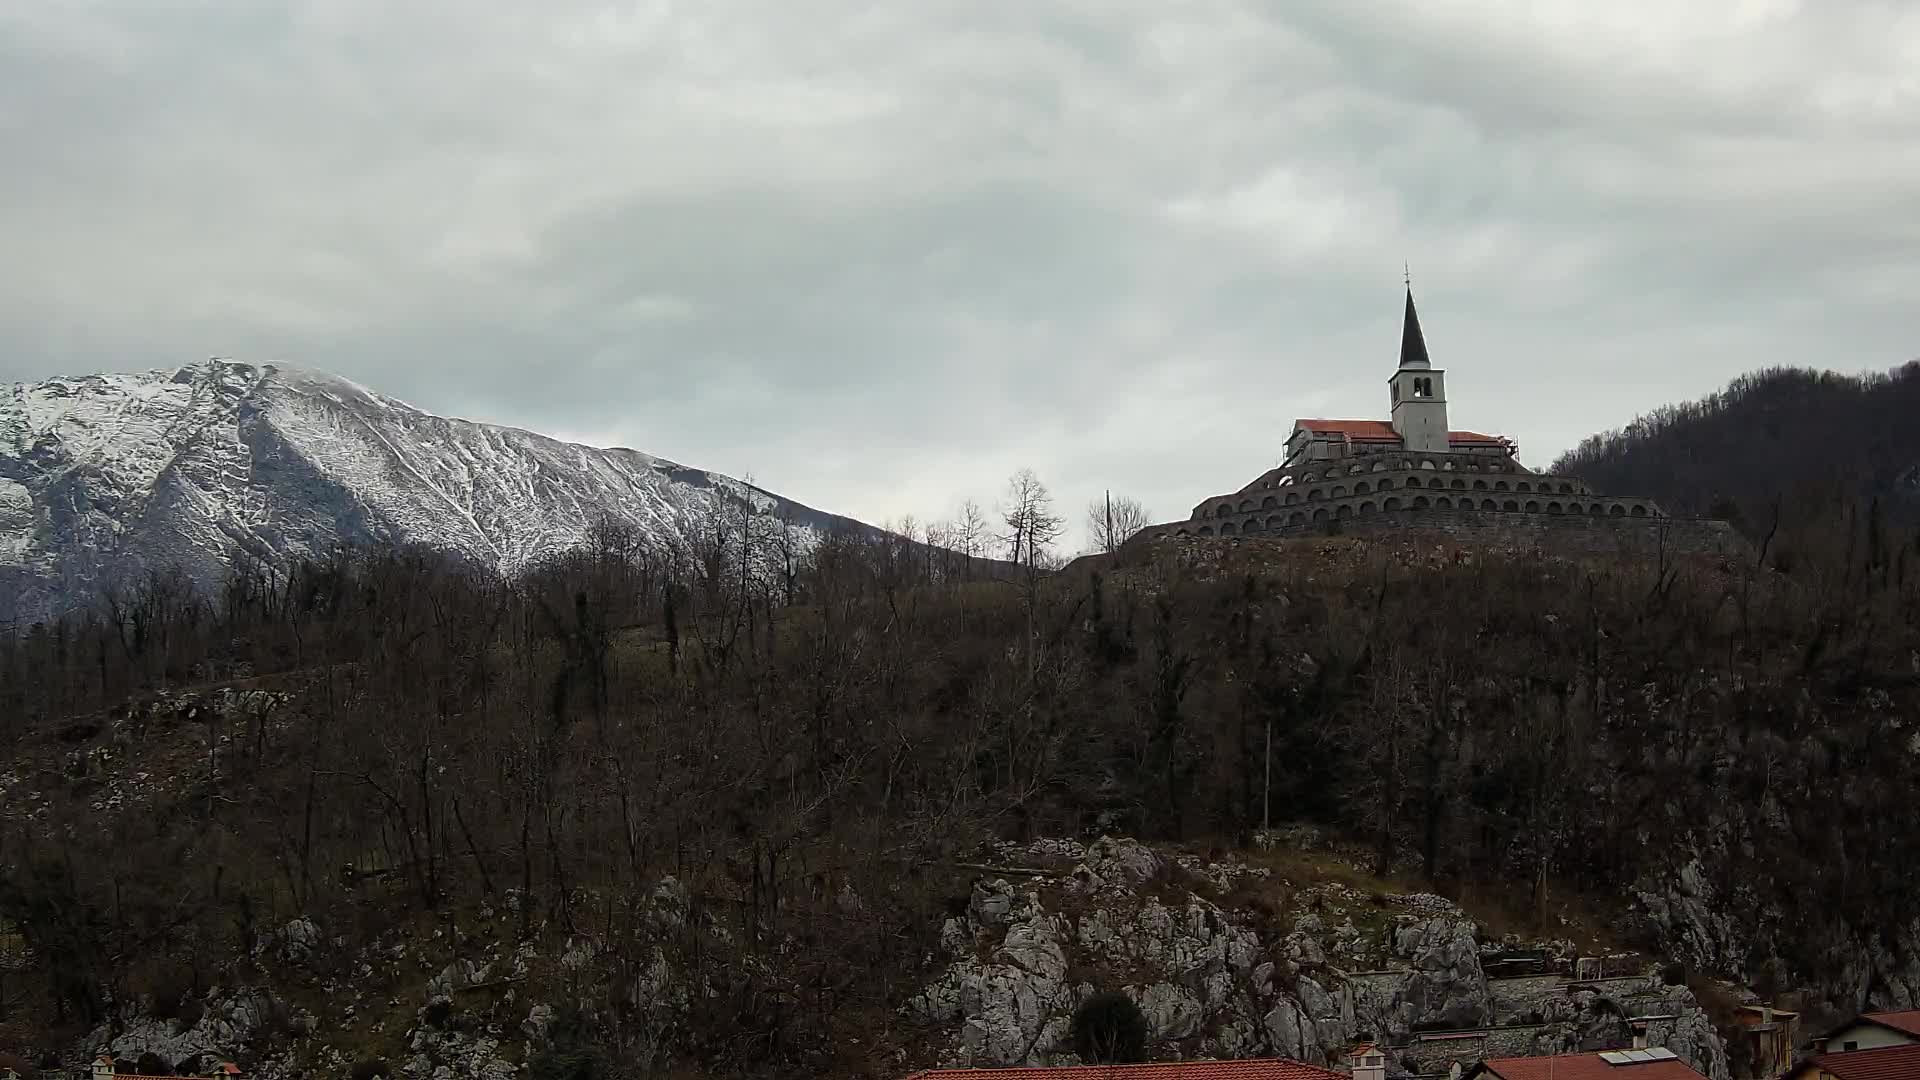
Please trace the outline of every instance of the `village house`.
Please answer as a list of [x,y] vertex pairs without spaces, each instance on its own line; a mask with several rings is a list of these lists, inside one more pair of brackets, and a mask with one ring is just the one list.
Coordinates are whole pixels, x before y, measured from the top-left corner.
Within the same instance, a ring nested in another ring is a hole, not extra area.
[[[103,1054],[96,1058],[88,1071],[82,1074],[87,1080],[180,1080],[171,1075],[157,1077],[120,1068],[120,1064],[113,1056]],[[232,1062],[222,1062],[204,1075],[207,1080],[244,1080],[245,1072]]]
[[1814,1040],[1816,1051],[1841,1053],[1920,1043],[1920,1010],[1863,1013],[1822,1038]]
[[1515,1057],[1483,1060],[1465,1072],[1461,1080],[1624,1080],[1707,1080],[1670,1051],[1661,1047],[1535,1057]]
[[1385,1057],[1371,1044],[1357,1047],[1348,1053],[1349,1071],[1341,1072],[1288,1059],[1260,1059],[1043,1067],[933,1069],[911,1074],[905,1080],[1385,1080]]
[[1803,1063],[1787,1074],[1784,1080],[1913,1080],[1920,1077],[1920,1042],[1897,1045],[1888,1045],[1875,1048],[1821,1054]]
[[1799,1013],[1765,1004],[1740,1005],[1735,1012],[1734,1021],[1737,1030],[1729,1041],[1731,1046],[1743,1045],[1752,1075],[1767,1077],[1779,1076],[1791,1066],[1798,1041]]

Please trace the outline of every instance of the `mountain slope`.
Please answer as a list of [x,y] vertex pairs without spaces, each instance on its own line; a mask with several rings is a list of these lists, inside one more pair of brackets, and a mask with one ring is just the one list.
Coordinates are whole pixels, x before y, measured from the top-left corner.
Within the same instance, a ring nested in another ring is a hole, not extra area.
[[701,521],[722,505],[793,523],[807,543],[833,527],[868,528],[730,479],[628,449],[594,449],[514,429],[434,416],[340,378],[292,368],[212,361],[169,371],[62,378],[11,387],[0,395],[0,621],[36,619],[97,600],[111,584],[135,574],[177,566],[201,584],[215,582],[241,551],[275,564],[364,544],[417,544],[509,573],[580,542],[603,517],[628,527],[648,546],[685,551]]
[[1603,490],[1632,491],[1657,497],[1676,514],[1731,513],[1763,528],[1777,499],[1786,523],[1831,511],[1834,497],[1881,501],[1891,519],[1920,520],[1920,395],[1920,360],[1884,375],[1853,376],[1799,369],[1774,369],[1743,376],[1718,393],[1695,402],[1662,408],[1619,430],[1590,437],[1553,464],[1551,472],[1575,475]]

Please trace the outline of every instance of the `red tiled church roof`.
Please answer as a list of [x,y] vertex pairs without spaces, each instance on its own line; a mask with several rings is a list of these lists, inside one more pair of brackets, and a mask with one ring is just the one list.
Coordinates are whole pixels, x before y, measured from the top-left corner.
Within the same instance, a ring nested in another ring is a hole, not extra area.
[[1348,438],[1360,441],[1374,440],[1399,442],[1401,437],[1392,427],[1390,422],[1377,420],[1347,420],[1301,419],[1296,421],[1296,426],[1313,432],[1327,434],[1345,434]]
[[[1401,437],[1389,421],[1364,420],[1297,419],[1295,427],[1319,434],[1342,435],[1354,442],[1401,442]],[[1468,431],[1450,431],[1448,435],[1450,444],[1463,445],[1502,445],[1506,440],[1499,436],[1494,436]]]
[[[1821,1055],[1814,1058],[1808,1064],[1840,1080],[1912,1080],[1920,1075],[1920,1043]],[[1795,1076],[1809,1075],[1810,1071],[1804,1066]]]
[[1498,1078],[1502,1080],[1707,1080],[1702,1075],[1681,1061],[1672,1059],[1616,1065],[1608,1062],[1597,1053],[1491,1059],[1483,1061],[1471,1075]]
[[1102,1065],[1043,1068],[958,1069],[931,1070],[912,1074],[906,1080],[1350,1080],[1347,1074],[1285,1059],[1175,1062],[1125,1065]]

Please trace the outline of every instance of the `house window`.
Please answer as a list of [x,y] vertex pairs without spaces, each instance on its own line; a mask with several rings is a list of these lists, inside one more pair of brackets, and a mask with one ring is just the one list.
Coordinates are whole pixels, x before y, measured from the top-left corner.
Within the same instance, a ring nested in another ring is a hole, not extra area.
[[1850,1041],[1843,1042],[1843,1051],[1846,1052],[1858,1051],[1858,1041]]

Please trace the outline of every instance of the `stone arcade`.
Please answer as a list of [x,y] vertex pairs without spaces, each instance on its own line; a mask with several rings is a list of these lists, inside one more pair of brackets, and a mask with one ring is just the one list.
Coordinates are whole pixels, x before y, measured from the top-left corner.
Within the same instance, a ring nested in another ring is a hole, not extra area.
[[1439,531],[1468,540],[1527,539],[1587,550],[1653,549],[1725,551],[1738,542],[1724,522],[1673,518],[1650,498],[1601,495],[1577,478],[1536,473],[1517,462],[1517,443],[1505,437],[1449,428],[1444,370],[1432,366],[1409,287],[1398,367],[1390,379],[1391,420],[1297,419],[1285,444],[1284,462],[1238,490],[1203,500],[1186,520],[1144,529],[1137,539],[1178,537],[1295,536],[1335,533],[1365,534],[1408,530]]

